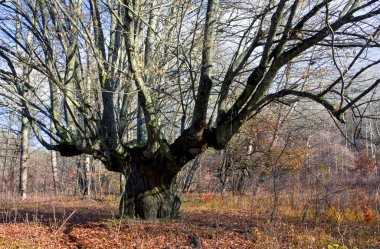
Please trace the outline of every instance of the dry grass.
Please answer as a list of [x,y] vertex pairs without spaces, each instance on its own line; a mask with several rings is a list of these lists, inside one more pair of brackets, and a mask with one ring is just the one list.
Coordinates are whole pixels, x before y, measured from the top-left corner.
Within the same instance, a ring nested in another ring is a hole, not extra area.
[[193,194],[184,196],[182,210],[183,216],[181,220],[151,222],[135,219],[120,220],[115,213],[117,209],[118,201],[117,197],[106,197],[95,200],[90,200],[86,198],[67,196],[34,197],[24,201],[12,199],[2,199],[0,206],[0,248],[167,248],[191,248],[187,236],[195,234],[199,237],[204,248],[328,248],[328,245],[339,244],[341,249],[343,245],[349,248],[380,248],[379,219],[377,212],[360,199],[352,199],[351,206],[333,206],[316,217],[312,208],[308,209],[304,222],[300,222],[304,211],[302,207],[306,205],[301,196],[291,198],[287,196],[283,197],[278,208],[276,218],[272,223],[268,219],[272,204],[272,199],[268,194],[254,197],[241,197],[229,195],[223,197],[206,194]]

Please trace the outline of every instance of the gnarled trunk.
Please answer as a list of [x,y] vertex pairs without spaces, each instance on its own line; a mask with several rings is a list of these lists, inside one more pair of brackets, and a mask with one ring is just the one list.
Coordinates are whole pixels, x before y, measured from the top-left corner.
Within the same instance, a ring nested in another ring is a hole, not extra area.
[[156,171],[147,173],[140,167],[133,167],[133,169],[125,174],[126,178],[126,186],[120,202],[119,210],[121,216],[133,217],[137,217],[150,220],[159,219],[171,219],[180,217],[179,210],[181,203],[180,199],[177,194],[176,185],[176,174],[160,171]]

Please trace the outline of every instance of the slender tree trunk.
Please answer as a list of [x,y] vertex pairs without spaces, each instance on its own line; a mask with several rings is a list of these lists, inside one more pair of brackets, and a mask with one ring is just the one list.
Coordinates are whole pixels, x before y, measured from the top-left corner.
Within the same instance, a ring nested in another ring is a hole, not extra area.
[[91,172],[90,157],[89,155],[85,155],[85,159],[83,163],[84,173],[84,190],[83,195],[90,196],[91,194]]
[[51,152],[51,161],[52,169],[53,181],[54,191],[57,196],[58,193],[58,188],[57,184],[58,176],[57,159],[57,152],[53,150]]
[[4,192],[5,182],[5,173],[6,169],[5,164],[4,162],[2,165],[3,166],[2,173],[1,183],[0,188],[0,192],[2,193]]
[[21,142],[21,148],[20,169],[20,183],[19,187],[20,193],[21,198],[24,199],[27,197],[27,187],[28,173],[27,162],[28,156],[29,136],[29,131],[28,120],[27,118],[23,116],[21,122],[21,131],[22,135]]
[[[92,169],[93,175],[96,176],[97,176],[98,180],[98,184],[99,188],[97,192],[99,192],[99,196],[102,196],[103,194],[103,187],[102,183],[101,174],[99,167],[97,167],[93,166]],[[91,178],[93,183],[94,187],[96,187],[96,183],[95,185],[96,180],[95,178]]]
[[[51,164],[52,170],[53,182],[54,192],[57,196],[58,192],[58,185],[57,187],[58,175],[57,158],[57,152],[54,150],[52,150],[51,153]],[[50,125],[52,133],[54,130],[54,124],[52,120]],[[51,141],[53,145],[53,141],[51,139]]]
[[120,195],[122,195],[124,193],[125,189],[126,179],[124,175],[122,174],[120,174],[120,188],[119,186]]
[[6,176],[7,161],[8,157],[9,142],[9,138],[7,136],[5,139],[5,152],[3,164],[2,180],[1,189],[2,193],[4,193],[6,194],[7,185]]
[[138,101],[137,118],[137,141],[140,143],[146,142],[147,140],[147,135],[145,122],[144,118],[144,114],[141,105],[141,97],[138,97]]
[[223,198],[226,191],[229,180],[229,173],[228,171],[231,166],[231,162],[230,153],[226,150],[224,150],[223,153],[224,153],[224,157],[220,173],[220,178],[221,186],[220,193]]
[[272,209],[270,216],[270,221],[272,222],[274,220],[276,209],[277,211],[278,201],[277,184],[277,175],[274,171],[273,178],[273,185],[274,197],[274,201]]
[[12,197],[16,192],[17,194],[18,187],[16,186],[18,186],[16,174],[16,170],[17,160],[16,161],[13,155],[10,161],[10,168],[9,185],[9,191]]
[[189,191],[192,181],[192,180],[197,169],[201,166],[202,156],[203,155],[199,155],[194,161],[190,170],[188,173],[187,177],[186,177],[182,193],[187,193]]
[[236,189],[239,195],[244,195],[246,186],[245,178],[246,180],[248,176],[247,170],[244,169],[241,173],[240,171],[240,173]]

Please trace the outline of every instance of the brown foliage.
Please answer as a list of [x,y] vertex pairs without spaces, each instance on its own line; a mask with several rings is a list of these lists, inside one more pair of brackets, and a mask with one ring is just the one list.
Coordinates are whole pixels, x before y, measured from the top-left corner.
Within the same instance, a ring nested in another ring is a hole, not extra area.
[[[366,206],[362,209],[353,212],[356,220],[348,221],[347,215],[351,212],[346,210],[340,215],[337,207],[330,214],[345,218],[345,222],[333,222],[315,221],[311,215],[304,223],[300,223],[299,212],[291,207],[286,198],[279,210],[278,219],[271,223],[267,219],[267,209],[270,205],[270,195],[262,195],[255,197],[238,197],[227,194],[222,198],[218,195],[206,194],[193,194],[184,197],[183,216],[180,220],[151,222],[139,220],[119,220],[112,212],[116,210],[117,200],[110,197],[94,200],[69,196],[33,198],[24,202],[9,200],[3,203],[1,214],[0,229],[0,248],[156,248],[192,248],[194,242],[188,238],[197,238],[204,248],[327,248],[327,245],[340,241],[342,235],[337,232],[344,230],[344,241],[360,248],[378,248],[380,239],[379,235],[374,233],[378,219],[373,210]],[[68,215],[76,211],[70,218]]]
[[365,175],[366,174],[374,172],[376,168],[376,159],[371,156],[368,151],[369,150],[363,150],[358,156],[355,161],[356,166],[356,170]]

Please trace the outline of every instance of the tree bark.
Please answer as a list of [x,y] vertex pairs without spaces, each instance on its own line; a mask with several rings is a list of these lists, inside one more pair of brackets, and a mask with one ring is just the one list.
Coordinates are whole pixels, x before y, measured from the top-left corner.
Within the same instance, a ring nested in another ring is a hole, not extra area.
[[28,120],[27,118],[23,116],[21,122],[22,122],[21,127],[22,138],[21,139],[21,148],[20,169],[20,195],[23,200],[27,197],[26,190],[27,192],[27,183],[28,177],[27,164],[26,164],[28,157],[29,136],[29,131]]
[[[58,183],[58,175],[57,158],[57,151],[52,150],[51,153],[51,165],[53,181],[54,192],[56,196],[58,193],[58,186],[57,181]],[[51,120],[50,127],[53,133],[55,128],[53,120]],[[53,144],[54,142],[52,138],[51,139],[51,143]]]
[[53,183],[54,191],[57,196],[58,193],[58,188],[57,184],[58,178],[57,158],[57,152],[53,150],[52,152],[51,150],[51,163],[52,167]]
[[192,183],[192,178],[193,180],[194,175],[197,170],[201,165],[201,163],[203,155],[198,155],[200,156],[197,156],[193,163],[191,168],[187,175],[182,192],[185,193],[187,193],[189,190]]
[[125,173],[126,180],[125,191],[122,196],[119,207],[120,215],[128,217],[136,217],[149,220],[162,219],[169,219],[178,218],[180,215],[179,210],[181,203],[180,199],[177,194],[176,183],[175,184],[176,174],[166,172],[146,172],[145,165],[134,164],[130,171]]
[[8,156],[9,142],[9,138],[7,137],[6,136],[2,142],[4,141],[5,148],[2,148],[3,151],[5,151],[4,155],[4,159],[2,164],[3,164],[2,176],[1,187],[1,193],[6,193],[7,185],[6,174],[7,162]]
[[124,175],[122,174],[120,174],[119,185],[120,196],[121,194],[122,196],[125,191],[125,188],[126,180]]
[[88,196],[90,196],[91,192],[91,179],[92,181],[91,175],[90,158],[90,156],[88,155],[84,155],[85,159],[83,162],[84,174],[84,190],[83,195]]

